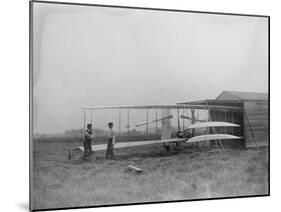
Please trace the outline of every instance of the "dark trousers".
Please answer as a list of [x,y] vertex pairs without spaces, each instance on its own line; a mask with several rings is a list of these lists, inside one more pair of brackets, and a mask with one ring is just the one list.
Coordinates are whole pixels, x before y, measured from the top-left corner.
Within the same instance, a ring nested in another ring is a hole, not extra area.
[[108,140],[106,154],[106,159],[113,159],[114,158],[113,147],[113,138],[109,138]]
[[84,140],[83,144],[84,148],[84,152],[82,156],[82,160],[86,160],[89,159],[90,154],[91,156],[92,150],[91,141],[89,140]]

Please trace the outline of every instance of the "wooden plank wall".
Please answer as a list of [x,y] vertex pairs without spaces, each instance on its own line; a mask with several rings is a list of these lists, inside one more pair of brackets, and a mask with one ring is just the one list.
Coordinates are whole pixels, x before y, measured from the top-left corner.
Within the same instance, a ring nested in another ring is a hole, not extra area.
[[[260,100],[256,100],[258,101],[244,101],[244,109],[245,113],[249,120],[249,122],[253,131],[258,146],[268,146],[268,101]],[[244,117],[244,126],[245,142],[245,146],[248,147],[255,147],[255,145],[251,131],[248,123],[246,117]]]

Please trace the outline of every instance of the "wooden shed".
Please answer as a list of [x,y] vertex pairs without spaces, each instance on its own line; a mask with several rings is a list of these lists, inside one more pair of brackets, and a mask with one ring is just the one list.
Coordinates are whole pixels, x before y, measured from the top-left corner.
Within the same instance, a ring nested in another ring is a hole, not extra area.
[[239,101],[242,103],[243,111],[243,134],[245,138],[245,147],[250,147],[255,146],[255,142],[252,142],[254,138],[258,146],[268,146],[269,136],[269,118],[268,114],[269,110],[268,94],[266,93],[246,92],[224,91],[215,99],[218,100]]
[[211,105],[232,106],[241,109],[239,110],[224,109],[220,110],[220,109],[213,110],[209,109],[209,121],[225,121],[238,124],[242,127],[238,128],[221,128],[215,130],[219,131],[216,133],[227,133],[243,137],[240,142],[235,142],[236,144],[241,145],[245,147],[255,147],[256,145],[260,147],[264,146],[268,146],[269,139],[269,118],[268,114],[269,110],[268,93],[247,92],[227,91],[223,91],[216,99],[210,100],[206,100],[190,102],[186,102],[183,104],[200,104]]

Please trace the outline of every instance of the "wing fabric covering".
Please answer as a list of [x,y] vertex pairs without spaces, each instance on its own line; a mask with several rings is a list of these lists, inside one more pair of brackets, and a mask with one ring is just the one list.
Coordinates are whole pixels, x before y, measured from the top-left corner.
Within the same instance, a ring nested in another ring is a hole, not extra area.
[[[125,148],[130,147],[147,145],[159,143],[165,143],[182,142],[186,141],[188,143],[193,143],[202,141],[217,140],[237,139],[241,139],[242,137],[226,134],[209,134],[207,135],[203,135],[192,137],[191,139],[187,140],[184,138],[177,138],[161,140],[153,140],[143,141],[125,142],[115,143],[114,145],[114,149]],[[107,149],[107,144],[101,144],[99,145],[92,145],[93,152],[94,151],[102,151]],[[83,146],[78,147],[79,150],[84,151],[84,150]]]
[[203,128],[204,127],[240,127],[240,125],[235,124],[227,122],[198,122],[200,123],[196,122],[198,123],[193,124],[186,128],[187,129]]
[[193,137],[185,142],[189,143],[193,143],[203,141],[215,140],[219,140],[236,139],[240,139],[243,137],[233,136],[235,135],[223,134],[210,134],[206,135],[201,135]]
[[[186,141],[186,139],[176,138],[172,138],[174,139],[157,140],[139,141],[129,142],[125,142],[115,143],[114,145],[114,149],[130,147],[146,145],[154,144],[159,143],[166,143],[177,142],[181,142]],[[102,144],[98,145],[92,145],[92,150],[95,151],[99,151],[106,150],[107,148],[107,144]],[[83,146],[78,147],[81,151],[85,151],[84,150]]]

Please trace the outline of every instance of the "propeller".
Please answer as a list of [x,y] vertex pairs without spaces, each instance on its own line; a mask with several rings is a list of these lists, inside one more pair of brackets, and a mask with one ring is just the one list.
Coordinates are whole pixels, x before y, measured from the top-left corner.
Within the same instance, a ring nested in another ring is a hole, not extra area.
[[170,115],[159,119],[155,119],[150,121],[140,122],[134,125],[137,127],[150,124],[151,123],[152,123],[165,120],[173,118],[173,115]]
[[[181,114],[180,118],[185,119],[193,120],[192,119],[192,118],[188,116],[182,115]],[[201,120],[195,119],[195,121],[201,122],[205,122],[207,120]]]

